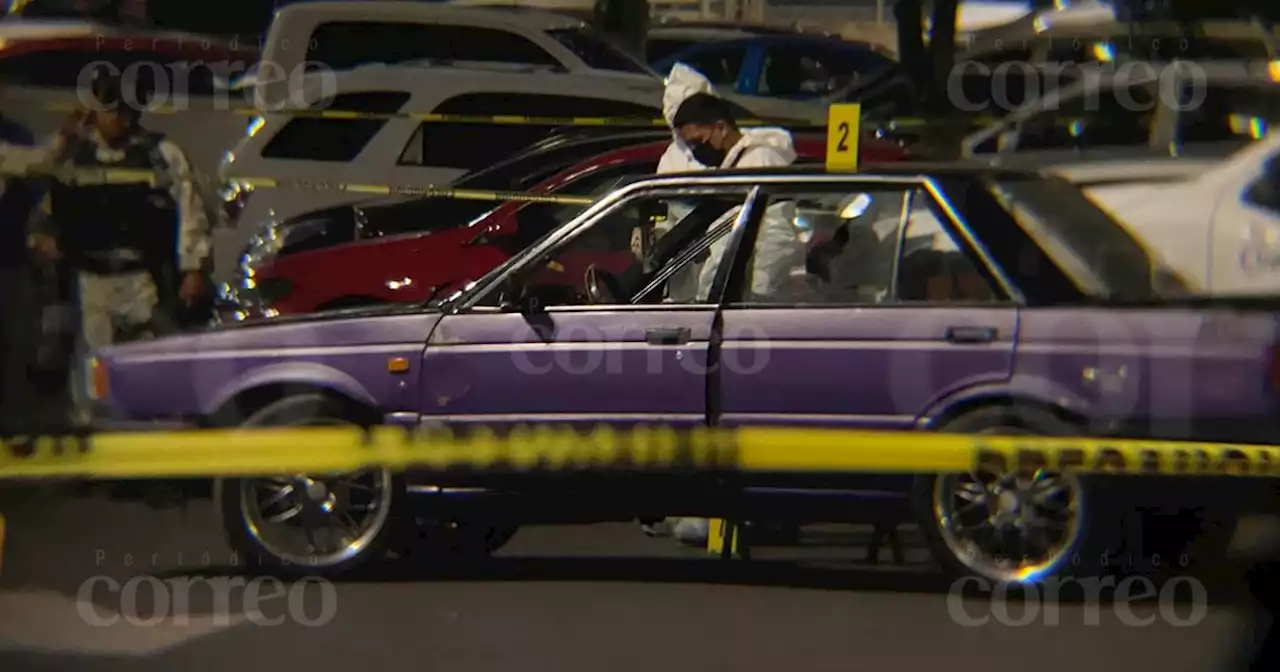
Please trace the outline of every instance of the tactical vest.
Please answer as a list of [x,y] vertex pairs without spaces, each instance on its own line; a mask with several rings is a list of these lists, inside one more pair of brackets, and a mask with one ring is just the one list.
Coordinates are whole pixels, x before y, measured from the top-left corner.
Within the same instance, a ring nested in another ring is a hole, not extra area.
[[166,182],[167,164],[159,148],[163,135],[143,131],[125,148],[122,161],[102,162],[97,155],[98,146],[92,140],[80,139],[68,148],[68,158],[76,167],[93,168],[105,167],[155,171],[159,180],[157,186],[142,184],[72,185],[58,184],[50,192],[52,214],[60,229],[60,245],[72,265],[83,270],[105,274],[154,269],[172,264],[176,255],[178,220],[178,207]]

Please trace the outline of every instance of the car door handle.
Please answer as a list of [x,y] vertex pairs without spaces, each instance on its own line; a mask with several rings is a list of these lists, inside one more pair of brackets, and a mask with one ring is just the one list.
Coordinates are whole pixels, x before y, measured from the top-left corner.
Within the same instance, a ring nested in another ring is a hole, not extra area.
[[646,331],[646,342],[651,345],[679,345],[687,343],[691,340],[691,329],[683,327],[675,327],[671,328],[651,328]]
[[963,344],[989,343],[995,340],[997,335],[997,329],[989,327],[949,327],[946,331],[946,340],[952,343]]

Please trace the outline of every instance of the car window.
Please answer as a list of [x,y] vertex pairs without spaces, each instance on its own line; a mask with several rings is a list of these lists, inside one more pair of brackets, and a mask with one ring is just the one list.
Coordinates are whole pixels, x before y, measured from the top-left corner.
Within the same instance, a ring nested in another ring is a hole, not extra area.
[[[444,167],[468,170],[481,170],[504,160],[546,137],[555,128],[539,125],[509,124],[477,124],[425,122],[417,130],[402,151],[399,164]],[[607,117],[631,119],[653,119],[661,116],[661,112],[655,107],[597,98],[534,94],[495,94],[466,94],[446,100],[433,111],[438,114],[477,115],[503,114],[536,117]],[[601,126],[595,132],[606,133],[611,130]]]
[[1280,216],[1280,154],[1275,154],[1264,163],[1262,172],[1247,185],[1242,194],[1243,201],[1248,204],[1264,210],[1273,216]]
[[[786,305],[996,302],[998,293],[968,247],[955,237],[936,212],[930,195],[912,185],[886,187],[881,185],[869,190],[813,190],[804,187],[772,193],[747,266],[749,273],[740,303]],[[904,210],[909,207],[904,229]]]
[[1183,92],[1182,104],[1178,119],[1178,137],[1181,142],[1236,142],[1245,143],[1261,137],[1280,120],[1280,87],[1269,85],[1226,86],[1219,83],[1206,85],[1191,81]]
[[[140,81],[150,85],[158,95],[185,95],[213,96],[218,78],[245,71],[254,59],[248,51],[244,53],[245,60],[238,60],[234,52],[199,49],[197,44],[185,51],[144,50],[135,45],[113,47],[91,44],[83,48],[39,48],[31,50],[16,50],[10,53],[0,50],[0,73],[9,84],[38,87],[76,88],[82,72],[99,63],[111,63],[121,72],[137,72]],[[152,46],[152,40],[139,42],[146,46]]]
[[[518,271],[520,290],[546,306],[619,305],[643,302],[700,303],[707,299],[697,296],[695,265],[724,250],[714,243],[726,240],[746,192],[721,193],[704,195],[678,194],[644,194],[628,200],[603,213],[586,228]],[[594,302],[587,291],[589,273],[597,279],[605,298]],[[482,300],[483,305],[499,305],[502,299],[495,294]]]
[[649,62],[653,63],[664,60],[689,47],[697,42],[685,39],[663,38],[650,38],[646,43],[646,57]]
[[1104,146],[1134,146],[1146,144],[1151,135],[1151,127],[1158,98],[1158,82],[1144,82],[1139,84],[1108,86],[1068,99],[1024,121],[1018,139],[1018,150],[1047,149],[1081,149]]
[[734,47],[732,48],[717,48],[704,50],[681,59],[686,64],[705,76],[713,85],[732,88],[737,82],[746,53],[745,47]]
[[1268,60],[1272,57],[1262,37],[1249,39],[1216,37],[1196,34],[1193,30],[1175,34],[1138,32],[1132,35],[1119,35],[1107,40],[1086,41],[1085,52],[1095,60],[1106,62],[1124,59],[1164,62],[1176,59],[1185,60]]
[[[387,120],[374,118],[347,119],[296,117],[286,122],[263,147],[262,154],[263,158],[337,162],[353,161],[385,124]],[[395,113],[408,101],[410,94],[406,92],[363,92],[355,94],[339,94],[328,102],[317,105],[317,109],[364,112],[379,114]]]
[[[521,207],[517,215],[518,231],[511,241],[517,249],[512,252],[522,250],[585,211],[588,205],[556,203],[530,203]],[[602,197],[614,190],[620,179],[638,175],[651,175],[656,171],[657,162],[623,162],[617,165],[588,173],[561,186],[555,193],[578,196],[589,196],[594,199]]]
[[1091,293],[1100,293],[1104,297],[1128,300],[1150,300],[1159,293],[1155,285],[1157,265],[1148,249],[1122,225],[1097,206],[1075,185],[1061,178],[1023,176],[994,178],[984,186],[1003,206],[1020,228],[1036,238],[1052,258]]
[[889,64],[889,60],[868,50],[865,59],[852,51],[842,52],[815,46],[779,46],[766,51],[758,89],[762,95],[779,96],[807,96],[828,94],[854,82],[855,76],[862,74],[870,75]]
[[335,70],[348,69],[371,63],[400,63],[414,61],[455,61],[496,62],[560,66],[559,61],[536,44],[522,36],[508,31],[464,25],[365,21],[323,23],[312,32],[307,60],[319,62]]
[[548,34],[572,52],[590,68],[644,74],[650,74],[648,67],[623,52],[606,40],[589,31],[580,29],[548,30]]

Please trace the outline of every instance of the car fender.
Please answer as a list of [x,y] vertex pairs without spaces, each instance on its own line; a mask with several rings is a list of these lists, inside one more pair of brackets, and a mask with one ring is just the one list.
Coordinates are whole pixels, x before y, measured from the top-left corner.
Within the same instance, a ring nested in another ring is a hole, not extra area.
[[248,371],[223,385],[201,405],[202,413],[210,415],[247,390],[272,385],[295,385],[330,390],[358,402],[372,406],[376,405],[374,398],[355,378],[340,370],[324,364],[313,362],[282,362]]
[[1060,409],[1074,415],[1088,417],[1089,405],[1083,397],[1047,379],[1032,375],[1016,374],[1005,381],[980,383],[954,390],[935,400],[918,419],[917,423],[923,427],[933,427],[942,419],[953,416],[955,409],[980,405],[998,400],[1022,400],[1035,404]]

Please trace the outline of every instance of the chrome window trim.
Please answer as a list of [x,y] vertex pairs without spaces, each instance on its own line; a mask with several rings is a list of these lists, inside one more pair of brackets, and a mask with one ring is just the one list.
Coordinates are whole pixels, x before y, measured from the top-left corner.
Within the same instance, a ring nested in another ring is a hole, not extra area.
[[1025,296],[1013,283],[1001,267],[994,260],[986,246],[982,244],[972,232],[968,224],[938,187],[934,178],[925,178],[924,187],[930,194],[936,203],[953,223],[965,242],[973,249],[1001,287],[1009,301],[1020,304],[1025,304]]
[[904,190],[902,212],[900,218],[894,254],[891,265],[891,275],[888,294],[886,302],[893,303],[897,302],[900,267],[900,262],[904,252],[907,238],[906,231],[910,221],[911,210],[914,206],[915,195],[919,189]]
[[[598,200],[579,215],[492,272],[487,280],[482,278],[471,290],[470,296],[461,298],[456,310],[461,311],[470,309],[489,292],[501,286],[507,279],[527,266],[531,261],[580,234],[605,217],[637,199],[660,195],[683,196],[724,193],[736,185],[709,184],[706,178],[695,179],[686,178],[679,180],[663,179],[643,182],[625,186]],[[744,203],[748,194],[743,193]]]
[[470,310],[479,301],[536,258],[594,224],[600,218],[634,199],[658,194],[693,195],[722,193],[735,188],[748,190],[760,186],[847,185],[882,185],[905,186],[908,193],[922,187],[930,194],[944,216],[992,274],[1010,301],[1025,304],[1025,297],[991,256],[989,250],[977,240],[969,226],[938,187],[935,179],[924,174],[880,175],[843,174],[777,175],[764,176],[747,174],[698,175],[691,174],[654,178],[627,185],[600,199],[577,217],[489,274],[487,279],[483,278],[457,299],[453,312]]

